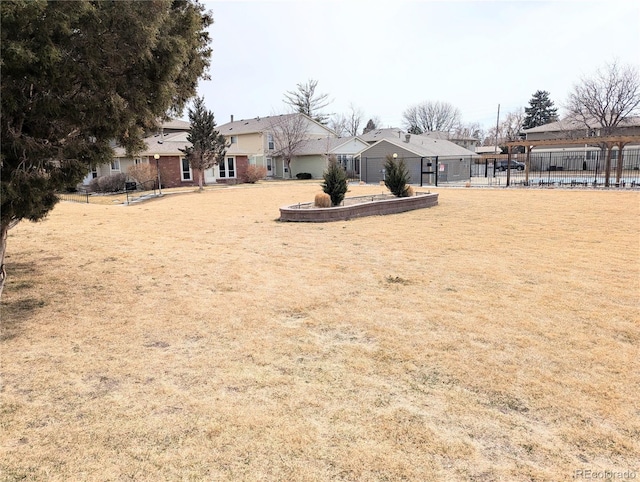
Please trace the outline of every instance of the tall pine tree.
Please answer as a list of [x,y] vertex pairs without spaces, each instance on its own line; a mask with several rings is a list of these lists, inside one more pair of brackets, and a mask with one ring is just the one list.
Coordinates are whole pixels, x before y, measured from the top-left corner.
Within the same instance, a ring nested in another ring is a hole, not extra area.
[[92,166],[109,162],[114,154],[110,144],[114,140],[133,154],[143,146],[144,133],[157,125],[158,120],[172,113],[179,114],[188,100],[195,95],[198,79],[205,76],[211,53],[207,29],[214,19],[197,0],[159,0],[147,1],[123,0],[116,2],[80,0],[72,1],[0,1],[1,94],[2,114],[1,121],[0,295],[5,280],[4,259],[8,230],[24,219],[36,221],[44,218],[58,200],[56,191],[80,182]]
[[530,106],[525,108],[525,119],[523,125],[524,130],[554,122],[558,120],[557,110],[554,106],[554,104],[550,99],[550,93],[546,91],[537,90],[529,102]]
[[224,137],[220,132],[215,129],[216,125],[213,112],[206,109],[203,98],[195,97],[193,108],[189,109],[190,130],[186,138],[192,145],[184,149],[181,149],[189,163],[191,168],[199,171],[199,190],[202,191],[204,182],[204,171],[212,167],[224,159],[227,145]]

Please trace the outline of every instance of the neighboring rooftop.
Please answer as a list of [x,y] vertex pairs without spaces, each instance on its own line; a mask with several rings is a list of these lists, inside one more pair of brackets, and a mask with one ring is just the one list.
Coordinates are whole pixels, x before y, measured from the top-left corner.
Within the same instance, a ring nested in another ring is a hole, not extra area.
[[247,119],[236,120],[218,126],[217,128],[221,134],[229,136],[234,135],[262,132],[266,131],[272,128],[272,126],[289,118],[297,116],[302,114],[295,113],[291,114],[285,114]]

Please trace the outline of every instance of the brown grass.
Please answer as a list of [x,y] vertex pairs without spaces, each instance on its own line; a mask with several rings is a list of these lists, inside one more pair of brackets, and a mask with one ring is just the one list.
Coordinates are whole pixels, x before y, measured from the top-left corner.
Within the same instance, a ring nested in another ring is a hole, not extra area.
[[[638,192],[441,189],[438,207],[386,217],[370,217],[328,224],[276,223],[279,206],[312,200],[318,183],[267,183],[172,196],[131,207],[61,203],[42,224],[22,223],[9,233],[7,283],[2,301],[2,401],[0,419],[0,473],[3,480],[275,480],[308,481],[335,480],[569,480],[576,470],[639,470],[640,439],[639,216]],[[349,196],[380,193],[380,186],[351,186]]]

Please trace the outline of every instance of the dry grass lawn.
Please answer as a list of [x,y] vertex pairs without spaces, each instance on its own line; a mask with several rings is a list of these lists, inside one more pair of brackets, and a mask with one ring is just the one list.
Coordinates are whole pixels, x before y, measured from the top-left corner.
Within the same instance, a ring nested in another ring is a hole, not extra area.
[[[439,189],[440,203],[436,208],[328,224],[276,223],[281,205],[313,200],[318,183],[269,183],[170,196],[133,206],[60,203],[42,224],[22,223],[9,233],[8,281],[2,299],[2,385],[0,419],[0,480],[87,481],[149,480],[380,481],[384,480],[543,481],[571,480],[577,470],[640,471],[640,329],[638,320],[640,267],[640,193],[571,190]],[[382,192],[379,186],[352,186],[350,196]]]

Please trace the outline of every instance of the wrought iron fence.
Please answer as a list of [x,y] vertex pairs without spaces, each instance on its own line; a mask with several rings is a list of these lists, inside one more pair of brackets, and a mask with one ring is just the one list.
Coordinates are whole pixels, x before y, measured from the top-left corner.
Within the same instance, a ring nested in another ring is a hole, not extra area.
[[79,191],[77,192],[71,192],[57,193],[57,196],[60,200],[72,202],[89,203],[89,199],[90,195],[87,191]]
[[[150,180],[145,182],[140,183],[133,181],[127,181],[121,189],[117,191],[103,194],[104,195],[120,196],[124,194],[126,199],[125,203],[129,204],[142,198],[149,197],[156,194],[157,188],[157,184],[155,180]],[[94,198],[95,193],[91,193],[83,189],[75,192],[61,192],[56,194],[59,199],[64,201],[84,203],[91,203],[92,198]]]
[[[606,158],[600,150],[577,150],[567,151],[530,152],[529,169],[526,169],[526,154],[513,155],[511,164],[507,166],[506,155],[493,159],[487,159],[481,164],[476,164],[471,167],[471,177],[484,177],[489,178],[489,183],[506,185],[508,180],[510,185],[549,186],[590,187],[605,187],[607,182]],[[609,187],[632,188],[640,188],[640,149],[628,149],[623,152],[622,161],[617,150],[612,151],[609,170]]]

